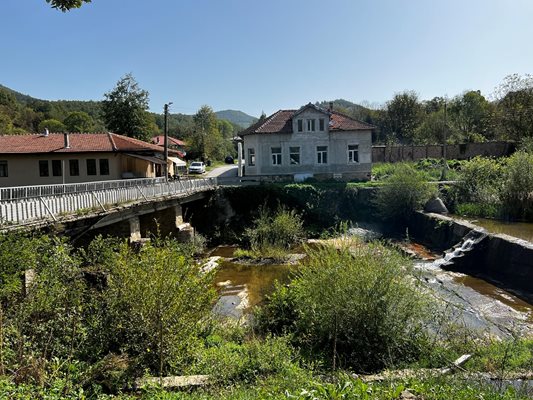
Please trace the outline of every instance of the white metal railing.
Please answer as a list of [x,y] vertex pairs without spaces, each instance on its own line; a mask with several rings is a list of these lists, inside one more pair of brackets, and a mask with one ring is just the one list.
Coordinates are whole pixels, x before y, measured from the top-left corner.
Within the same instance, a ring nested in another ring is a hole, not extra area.
[[110,206],[128,202],[143,201],[148,201],[162,197],[193,193],[214,188],[217,184],[217,178],[212,178],[180,180],[165,182],[165,178],[153,178],[151,179],[138,179],[81,183],[77,184],[30,186],[20,187],[0,188],[0,225],[17,225],[42,219],[50,219],[57,220],[57,216],[81,214],[97,210],[106,211]]

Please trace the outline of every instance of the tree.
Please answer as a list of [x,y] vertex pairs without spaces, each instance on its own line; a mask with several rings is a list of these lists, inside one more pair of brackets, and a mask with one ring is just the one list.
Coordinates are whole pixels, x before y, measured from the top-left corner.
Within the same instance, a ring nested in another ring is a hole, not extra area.
[[102,105],[104,120],[108,128],[113,132],[144,140],[150,140],[151,121],[147,112],[148,106],[148,92],[140,88],[134,77],[129,73],[120,79],[113,90],[104,94],[104,98]]
[[67,131],[67,129],[65,125],[61,122],[55,119],[47,119],[42,121],[38,124],[38,129],[40,133],[44,132],[46,128],[47,129],[51,132],[58,132],[58,133]]
[[64,12],[68,11],[74,8],[80,8],[83,4],[84,3],[89,3],[92,1],[90,0],[46,0],[46,2],[52,6],[52,7],[61,11]]
[[533,137],[533,75],[527,74],[521,77],[518,73],[506,77],[501,85],[496,89],[497,105],[497,116],[499,123],[499,128],[503,136],[519,141],[525,138]]
[[402,142],[411,143],[414,137],[416,129],[420,123],[422,107],[418,99],[418,95],[414,92],[410,91],[404,91],[406,92],[396,94],[393,99],[386,104],[386,121],[388,134]]
[[460,96],[456,97],[450,104],[450,120],[455,127],[462,135],[462,139],[468,141],[479,141],[487,138],[490,134],[492,110],[492,106],[479,91],[469,91]]
[[88,132],[93,130],[94,125],[94,121],[87,113],[78,111],[79,112],[71,112],[64,121],[65,126],[67,131],[72,132]]
[[211,107],[204,104],[193,117],[195,130],[191,142],[191,152],[198,155],[202,160],[215,159],[221,159],[224,157],[225,147],[225,142],[218,129],[217,118]]

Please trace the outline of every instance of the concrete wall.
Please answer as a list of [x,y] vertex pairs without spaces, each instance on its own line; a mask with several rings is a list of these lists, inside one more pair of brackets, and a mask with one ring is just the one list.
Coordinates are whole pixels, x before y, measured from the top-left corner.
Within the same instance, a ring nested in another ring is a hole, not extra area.
[[[419,160],[425,158],[442,158],[444,154],[443,145],[406,145],[404,146],[372,146],[372,162],[395,162]],[[515,149],[514,143],[506,142],[489,142],[485,143],[474,143],[447,145],[447,159],[469,159],[479,155],[484,156],[500,157],[509,155],[513,153]]]
[[[455,260],[452,268],[471,275],[477,275],[494,283],[498,286],[511,290],[529,302],[533,301],[533,243],[502,234],[488,234],[487,238],[482,241],[468,254]],[[441,250],[447,249],[460,242],[463,237],[471,230],[481,228],[467,222],[440,215],[433,214],[415,213],[409,225],[409,234],[422,243]]]
[[[289,175],[307,173],[312,174],[318,178],[331,178],[335,174],[341,174],[343,180],[354,179],[369,179],[371,167],[371,131],[342,131],[328,132],[327,125],[327,117],[325,123],[325,131],[319,132],[319,118],[325,118],[324,114],[311,110],[305,110],[296,119],[303,119],[304,125],[304,132],[295,132],[291,134],[256,134],[244,136],[245,166],[245,176],[264,175]],[[357,144],[359,152],[359,163],[348,163],[348,145]],[[328,146],[328,164],[319,164],[317,160],[317,146]],[[291,165],[289,155],[290,147],[300,147],[300,165]],[[271,147],[282,147],[282,160],[281,165],[273,165]],[[316,118],[316,132],[305,132],[307,118]],[[255,149],[255,166],[250,166],[249,149]]]
[[[0,177],[0,187],[40,185],[87,182],[122,179],[122,173],[126,172],[130,172],[136,177],[155,177],[155,170],[151,162],[128,156],[124,154],[104,153],[84,153],[80,154],[70,153],[35,154],[26,154],[0,155],[0,161],[7,161],[8,165],[8,177]],[[75,159],[79,161],[79,176],[71,176],[69,169],[69,160]],[[40,177],[39,160],[48,160],[49,177]],[[53,176],[52,160],[57,160],[61,161],[63,168],[62,176]],[[109,160],[109,175],[102,175],[100,170],[99,163],[100,158]],[[87,175],[87,159],[95,159],[97,175]]]

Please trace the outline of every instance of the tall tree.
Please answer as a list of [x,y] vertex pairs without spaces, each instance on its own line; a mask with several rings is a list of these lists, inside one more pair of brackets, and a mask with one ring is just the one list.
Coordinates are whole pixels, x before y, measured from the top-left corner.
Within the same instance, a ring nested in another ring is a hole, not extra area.
[[61,11],[64,12],[68,11],[74,8],[78,8],[82,6],[84,2],[85,3],[89,3],[92,1],[90,0],[46,0],[46,2],[52,6],[52,7]]
[[397,93],[386,105],[386,128],[389,136],[405,143],[412,143],[416,130],[421,121],[422,106],[418,99],[418,95],[412,91],[406,91],[401,93]]
[[48,119],[41,121],[38,126],[38,130],[41,134],[47,128],[50,132],[54,132],[59,133],[67,131],[67,129],[63,123],[55,119]]
[[477,141],[484,140],[493,133],[489,131],[491,127],[492,106],[479,91],[467,91],[462,95],[457,97],[451,102],[449,110],[450,112],[450,119],[454,126],[461,134],[463,141]]
[[517,73],[506,77],[501,85],[496,89],[497,105],[497,117],[499,121],[500,129],[502,136],[520,141],[525,138],[533,138],[533,75],[528,74],[521,76]]
[[141,89],[133,76],[129,73],[120,79],[113,90],[104,94],[104,99],[102,103],[102,107],[104,118],[107,128],[113,132],[145,140],[149,140],[151,136],[152,124],[153,120],[147,111],[148,107],[148,99],[149,93],[145,90]]
[[89,132],[93,130],[94,126],[94,122],[92,118],[88,114],[84,112],[79,111],[77,112],[72,112],[65,118],[64,123],[68,132]]

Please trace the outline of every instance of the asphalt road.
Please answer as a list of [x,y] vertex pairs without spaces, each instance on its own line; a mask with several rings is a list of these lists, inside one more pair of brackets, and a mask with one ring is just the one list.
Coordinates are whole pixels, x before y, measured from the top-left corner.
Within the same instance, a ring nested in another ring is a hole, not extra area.
[[226,178],[237,177],[238,170],[238,166],[235,164],[231,164],[215,168],[209,172],[204,176],[209,177],[215,177]]

